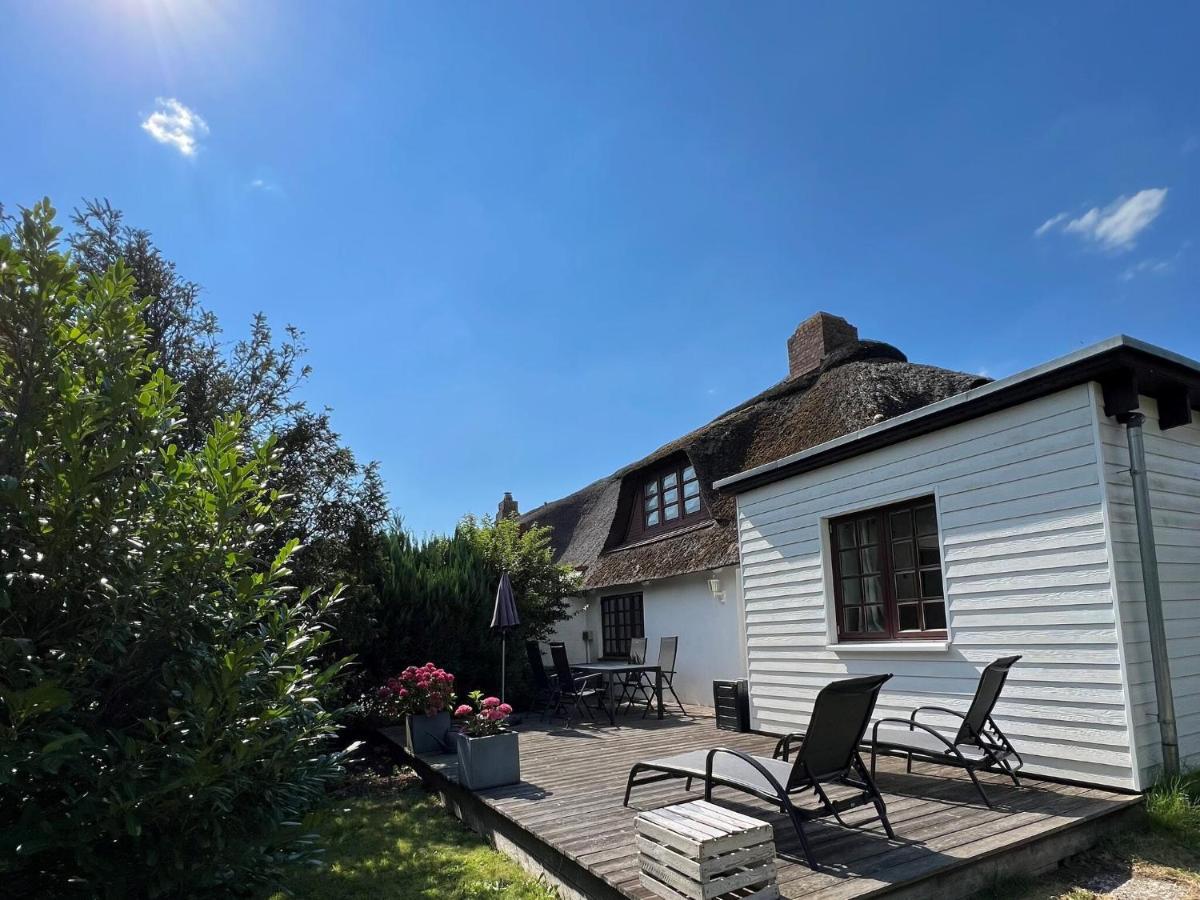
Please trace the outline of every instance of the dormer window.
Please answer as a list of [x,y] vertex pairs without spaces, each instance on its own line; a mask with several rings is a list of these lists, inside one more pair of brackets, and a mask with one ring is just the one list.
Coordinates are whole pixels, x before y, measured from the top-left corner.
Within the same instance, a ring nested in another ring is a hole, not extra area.
[[641,531],[647,533],[674,528],[700,514],[702,507],[698,480],[694,467],[685,461],[677,465],[667,468],[643,480],[640,506],[641,520]]

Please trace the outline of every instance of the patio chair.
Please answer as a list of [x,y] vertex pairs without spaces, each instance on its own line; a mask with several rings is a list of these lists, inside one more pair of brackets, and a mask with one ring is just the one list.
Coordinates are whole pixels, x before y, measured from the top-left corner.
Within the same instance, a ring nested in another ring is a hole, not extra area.
[[[703,749],[638,763],[630,770],[624,804],[628,805],[632,787],[674,778],[686,778],[689,790],[693,778],[705,781],[705,799],[710,801],[713,787],[718,785],[744,792],[771,803],[787,814],[798,835],[805,858],[816,869],[803,825],[805,821],[831,815],[843,826],[842,811],[872,803],[889,839],[894,837],[884,802],[858,749],[868,727],[881,686],[892,676],[887,674],[831,682],[818,693],[806,733],[789,736],[798,743],[792,760],[751,755],[728,748]],[[812,790],[822,805],[816,810],[796,808],[792,797]],[[831,801],[824,788],[827,783],[855,788],[856,793]],[[784,743],[785,752],[791,753],[791,741]],[[655,773],[637,780],[639,772]]]
[[[627,704],[631,707],[634,702],[649,701],[652,696],[652,685],[648,686],[647,681],[648,677],[645,672],[631,672],[624,675],[620,683],[621,693],[616,702],[616,706],[619,711],[622,704]],[[647,639],[643,637],[630,639],[629,662],[636,664],[644,664],[647,650]]]
[[551,719],[562,710],[568,727],[570,726],[572,709],[585,714],[590,719],[594,719],[593,712],[587,700],[594,700],[598,708],[604,708],[604,691],[598,686],[602,677],[599,673],[582,676],[575,675],[569,663],[564,644],[560,642],[552,642],[550,646],[556,679],[551,705]]
[[537,641],[525,641],[527,655],[532,675],[534,694],[532,705],[532,712],[540,712],[544,720],[549,708],[554,699],[556,677],[547,672],[541,652],[540,646]]
[[[1009,776],[1016,787],[1021,785],[1016,772],[1023,766],[1022,758],[991,716],[1012,666],[1022,657],[1018,655],[995,660],[983,670],[973,699],[965,714],[940,706],[923,706],[913,710],[908,719],[884,718],[875,723],[872,733],[872,749],[871,770],[874,774],[876,755],[880,750],[907,755],[907,771],[911,773],[913,758],[965,769],[987,807],[992,808],[992,804],[975,774],[977,770],[999,771]],[[962,720],[955,734],[949,735],[917,720],[922,712],[938,712]],[[1016,759],[1015,768],[1009,759]]]
[[[671,695],[679,707],[683,715],[687,715],[686,711],[673,688],[678,645],[678,636],[660,638],[659,652],[657,665],[661,671],[663,688],[670,691]],[[649,715],[654,703],[654,696],[649,696],[647,700],[643,714],[643,718]]]

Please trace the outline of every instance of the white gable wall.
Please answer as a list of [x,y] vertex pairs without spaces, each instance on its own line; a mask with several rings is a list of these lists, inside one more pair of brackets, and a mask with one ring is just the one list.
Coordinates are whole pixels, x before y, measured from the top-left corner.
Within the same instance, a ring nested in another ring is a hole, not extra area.
[[[1159,431],[1155,401],[1142,396],[1140,409],[1148,416],[1143,429],[1181,755],[1184,768],[1200,766],[1200,498],[1200,424]],[[1100,412],[1100,428],[1117,589],[1129,672],[1133,724],[1143,785],[1150,784],[1161,761],[1161,748],[1131,484],[1126,429]]]
[[[1106,534],[1096,407],[1091,386],[1081,386],[739,494],[739,528],[753,726],[773,733],[804,729],[817,691],[831,680],[849,675],[894,672],[881,695],[877,715],[906,715],[915,705],[938,704],[965,709],[983,665],[1002,655],[1022,654],[994,715],[1022,752],[1030,772],[1132,788],[1135,778]],[[914,652],[910,647],[836,646],[826,543],[828,518],[932,493],[937,499],[951,640],[946,649]]]
[[[713,707],[712,682],[717,679],[730,680],[745,677],[745,642],[743,633],[737,567],[729,566],[717,571],[724,594],[724,599],[715,598],[708,584],[709,572],[702,572],[655,580],[647,583],[613,587],[590,592],[573,606],[573,617],[557,625],[554,637],[565,642],[570,660],[582,662],[589,656],[593,661],[602,655],[601,597],[636,592],[642,593],[645,634],[648,640],[648,659],[652,664],[657,658],[659,639],[665,636],[678,636],[679,644],[674,687],[685,706]],[[592,637],[588,645],[581,640],[584,630]]]

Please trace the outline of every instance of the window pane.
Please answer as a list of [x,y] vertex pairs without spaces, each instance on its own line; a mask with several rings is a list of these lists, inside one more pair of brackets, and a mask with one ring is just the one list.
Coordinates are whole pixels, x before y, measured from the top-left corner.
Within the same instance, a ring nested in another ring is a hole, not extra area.
[[870,605],[864,607],[866,631],[871,632],[881,632],[885,631],[885,618],[882,605]]
[[842,590],[843,602],[848,604],[861,602],[862,598],[862,593],[860,581],[857,577],[842,578]]
[[942,583],[942,575],[940,569],[921,570],[921,592],[923,597],[939,597],[943,596]]
[[835,537],[837,545],[843,548],[855,546],[855,530],[853,522],[842,522],[837,524],[835,531]]
[[892,565],[894,569],[899,570],[911,569],[915,567],[915,558],[912,541],[906,540],[893,542],[892,547]]
[[921,566],[936,566],[940,565],[940,556],[938,548],[936,535],[925,536],[919,537],[917,541],[918,551],[918,561]]
[[685,481],[692,480],[696,479],[695,469],[691,466],[687,466],[683,471],[683,478]]
[[679,514],[679,508],[677,504],[670,504],[664,507],[664,521],[669,521],[678,518]]
[[919,535],[936,535],[937,529],[935,510],[933,506],[925,506],[917,509],[914,512],[916,523],[916,530]]
[[920,616],[920,605],[916,603],[905,603],[898,606],[899,629],[902,631],[917,631],[921,630]]
[[684,484],[684,490],[683,492],[685,497],[690,497],[698,495],[699,491],[698,481],[686,481]]
[[924,604],[926,630],[944,630],[946,627],[946,618],[944,601],[933,601]]
[[859,551],[853,549],[849,550],[844,550],[839,552],[839,561],[840,573],[843,575],[855,575],[860,574],[859,559]]
[[880,565],[879,561],[880,549],[878,546],[866,547],[859,551],[861,555],[862,572],[865,574],[874,574],[880,572]]
[[678,489],[676,488],[666,489],[663,495],[663,503],[675,503],[678,499]]
[[652,482],[645,484],[645,493],[647,496],[654,495],[658,493],[658,486],[657,481],[652,481]]
[[895,595],[898,600],[915,599],[918,597],[917,588],[917,581],[915,572],[899,572],[894,575],[895,583]]
[[855,606],[851,606],[843,608],[843,613],[844,625],[843,630],[848,633],[856,633],[861,632],[862,628],[861,607]]
[[646,517],[646,526],[650,527],[658,524],[659,520],[659,514],[657,510],[649,513]]
[[903,510],[890,513],[890,527],[893,538],[908,537],[912,535],[912,518],[910,510]]
[[685,502],[684,506],[686,514],[691,514],[699,511],[701,503],[699,497],[689,497]]
[[878,521],[873,517],[857,520],[859,545],[873,544],[878,542]]
[[646,497],[645,504],[645,509],[648,511],[657,509],[659,502],[659,498],[656,496]]
[[862,579],[863,585],[863,596],[865,602],[878,603],[883,602],[882,584],[881,579],[877,576],[865,577]]
[[674,472],[662,478],[663,489],[674,487],[677,483],[677,476]]

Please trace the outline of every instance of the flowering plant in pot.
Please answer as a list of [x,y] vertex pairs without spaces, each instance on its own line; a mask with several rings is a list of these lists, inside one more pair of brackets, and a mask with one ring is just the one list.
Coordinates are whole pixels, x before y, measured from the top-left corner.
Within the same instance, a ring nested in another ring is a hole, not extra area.
[[410,666],[378,688],[375,697],[377,709],[385,716],[394,719],[403,717],[405,728],[406,747],[415,754],[444,752],[449,749],[448,735],[451,727],[450,710],[455,702],[454,676],[429,661],[422,667]]
[[455,710],[455,717],[460,721],[460,730],[454,735],[457,746],[460,783],[471,789],[476,790],[516,783],[520,778],[518,734],[510,729],[506,721],[512,712],[512,707],[494,697],[484,697],[481,691],[473,691],[468,696],[470,703],[464,703]]

